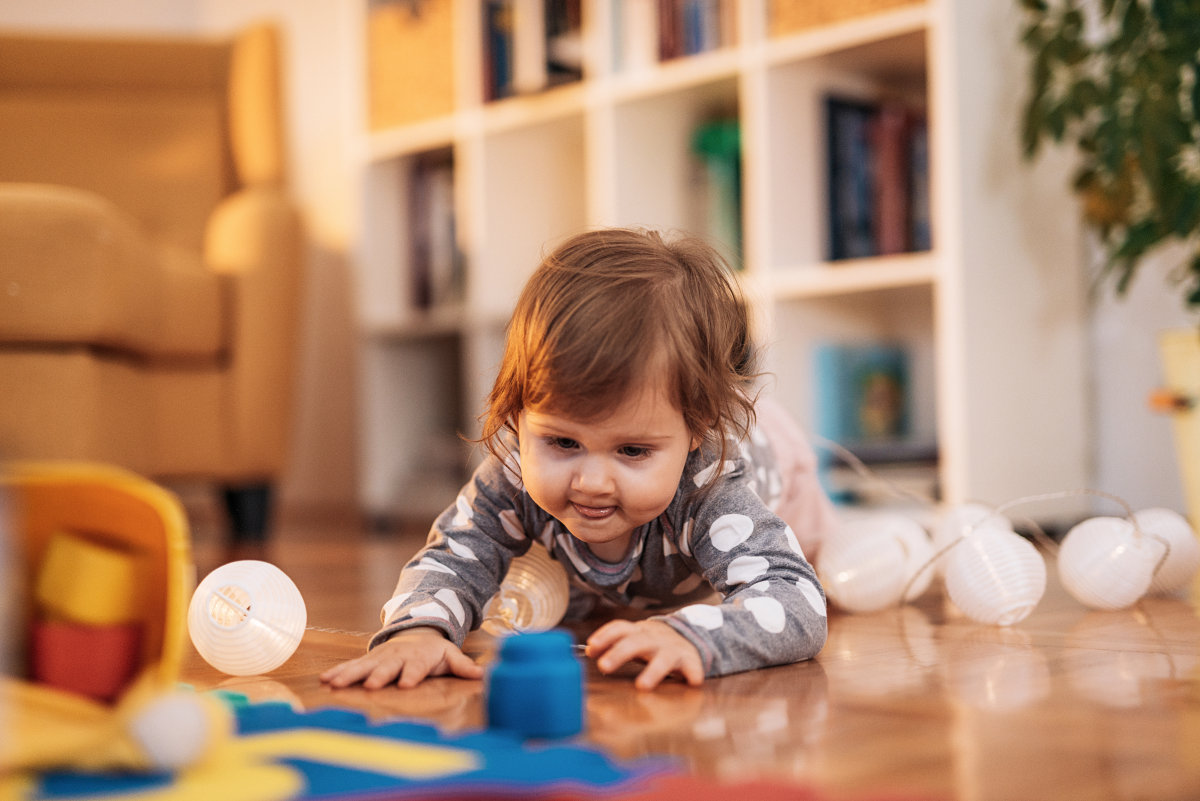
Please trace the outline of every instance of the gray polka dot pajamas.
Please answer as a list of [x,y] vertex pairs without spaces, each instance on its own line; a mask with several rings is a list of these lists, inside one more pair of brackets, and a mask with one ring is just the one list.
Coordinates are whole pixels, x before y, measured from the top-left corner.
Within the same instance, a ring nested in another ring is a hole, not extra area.
[[[398,632],[415,626],[434,626],[460,647],[468,633],[482,623],[482,611],[497,589],[513,558],[524,553],[536,539],[564,566],[572,586],[572,614],[595,605],[640,609],[673,627],[699,650],[708,677],[812,658],[823,647],[827,629],[825,597],[793,531],[772,509],[789,500],[780,496],[786,486],[766,438],[757,432],[722,465],[698,450],[689,454],[678,491],[665,513],[635,531],[629,555],[619,564],[604,562],[529,498],[521,483],[515,447],[504,462],[489,455],[451,507],[437,518],[425,547],[404,567],[395,594],[383,609],[384,626],[372,639],[371,648]],[[800,505],[826,507],[828,503],[814,480],[801,482],[807,495]],[[696,487],[715,480],[710,492],[697,499]],[[805,522],[829,519],[829,514],[804,514]],[[709,603],[715,589],[721,602]],[[806,543],[815,535],[805,531]]]

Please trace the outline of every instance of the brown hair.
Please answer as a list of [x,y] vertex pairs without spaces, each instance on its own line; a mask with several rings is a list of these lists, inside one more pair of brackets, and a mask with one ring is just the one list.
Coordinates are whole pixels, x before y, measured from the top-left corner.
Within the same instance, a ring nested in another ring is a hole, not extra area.
[[616,407],[654,371],[664,370],[670,399],[681,411],[690,434],[725,457],[728,437],[743,438],[754,419],[753,401],[746,393],[748,380],[756,375],[745,306],[723,258],[702,240],[687,236],[667,241],[658,232],[628,229],[602,229],[574,235],[544,259],[523,289],[509,324],[503,359],[482,418],[482,443],[500,456],[499,436],[503,430],[515,431],[518,416],[525,408],[540,408],[588,420]]

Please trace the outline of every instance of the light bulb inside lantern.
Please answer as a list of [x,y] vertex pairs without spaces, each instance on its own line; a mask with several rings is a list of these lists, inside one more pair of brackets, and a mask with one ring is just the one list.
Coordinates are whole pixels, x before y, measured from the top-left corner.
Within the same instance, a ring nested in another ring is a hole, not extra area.
[[1046,575],[1044,560],[1033,545],[1012,531],[986,525],[972,530],[946,555],[945,580],[947,593],[952,601],[968,618],[984,624],[1012,625],[1027,617],[1037,605],[1045,591]]
[[1125,519],[1113,517],[1093,517],[1072,527],[1064,538],[1058,552],[1058,571],[1061,582],[1071,595],[1084,605],[1095,609],[1114,610],[1129,607],[1146,594],[1163,551],[1160,543],[1146,536],[1138,536],[1132,523]]
[[1169,549],[1164,562],[1155,570],[1149,592],[1158,595],[1167,595],[1175,593],[1188,585],[1200,569],[1200,545],[1193,530],[1184,517],[1173,510],[1162,508],[1148,508],[1135,513],[1134,518],[1143,533],[1150,536],[1152,541],[1161,548],[1164,540]]
[[273,564],[256,560],[242,560],[229,563],[214,570],[202,581],[193,594],[188,611],[189,635],[198,653],[214,668],[230,675],[245,676],[268,672],[283,664],[294,653],[302,638],[307,620],[305,603],[297,587],[285,573]]
[[551,556],[544,546],[535,541],[526,553],[513,559],[498,592],[485,607],[482,628],[495,636],[511,632],[535,632],[548,630],[558,624],[566,613],[569,601],[569,582],[563,566]]

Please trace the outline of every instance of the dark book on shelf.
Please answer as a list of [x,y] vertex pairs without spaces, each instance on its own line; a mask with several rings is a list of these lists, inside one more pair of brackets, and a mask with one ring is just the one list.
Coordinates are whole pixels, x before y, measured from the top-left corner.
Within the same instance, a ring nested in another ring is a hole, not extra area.
[[926,124],[923,113],[897,101],[872,102],[830,96],[826,100],[829,230],[829,259],[852,259],[925,250],[930,249],[928,165]]
[[831,260],[862,258],[876,255],[873,215],[875,177],[872,161],[871,128],[878,107],[874,104],[829,96],[826,102],[828,167],[829,247]]
[[456,219],[453,194],[454,166],[449,152],[440,151],[422,155],[415,159],[409,179],[409,210],[410,276],[412,304],[419,309],[428,309],[455,304],[463,298],[463,264],[457,241]]
[[500,100],[513,94],[513,69],[514,15],[513,0],[485,0],[483,5],[484,67],[484,97],[486,101]]

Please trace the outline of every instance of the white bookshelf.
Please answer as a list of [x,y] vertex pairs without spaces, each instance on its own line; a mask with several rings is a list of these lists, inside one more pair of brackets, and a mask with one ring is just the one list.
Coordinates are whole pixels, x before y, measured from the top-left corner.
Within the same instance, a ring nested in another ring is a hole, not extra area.
[[[768,36],[766,1],[737,1],[737,40],[720,50],[626,71],[615,70],[612,2],[584,0],[585,80],[535,94],[482,104],[482,26],[478,0],[455,0],[458,103],[453,114],[392,129],[361,133],[360,307],[363,332],[361,500],[374,513],[427,516],[453,497],[456,475],[413,485],[413,476],[429,476],[431,447],[443,462],[455,430],[472,433],[500,354],[504,322],[522,284],[548,245],[571,233],[599,225],[640,225],[689,230],[702,229],[688,140],[697,123],[720,112],[738,117],[742,137],[744,284],[753,301],[777,395],[806,426],[812,424],[811,349],[820,340],[890,338],[909,346],[917,395],[913,426],[939,443],[938,477],[947,499],[1001,502],[1026,494],[1083,486],[1088,458],[1078,223],[1059,167],[1043,159],[1034,170],[1021,163],[1016,135],[1025,66],[1015,44],[1014,12],[986,0],[932,0],[776,37]],[[934,248],[927,252],[827,263],[822,97],[832,90],[857,96],[907,96],[928,107]],[[462,305],[432,310],[413,309],[407,286],[406,175],[417,155],[438,149],[452,152],[458,237],[468,267]],[[364,2],[356,22],[367,24]]]

